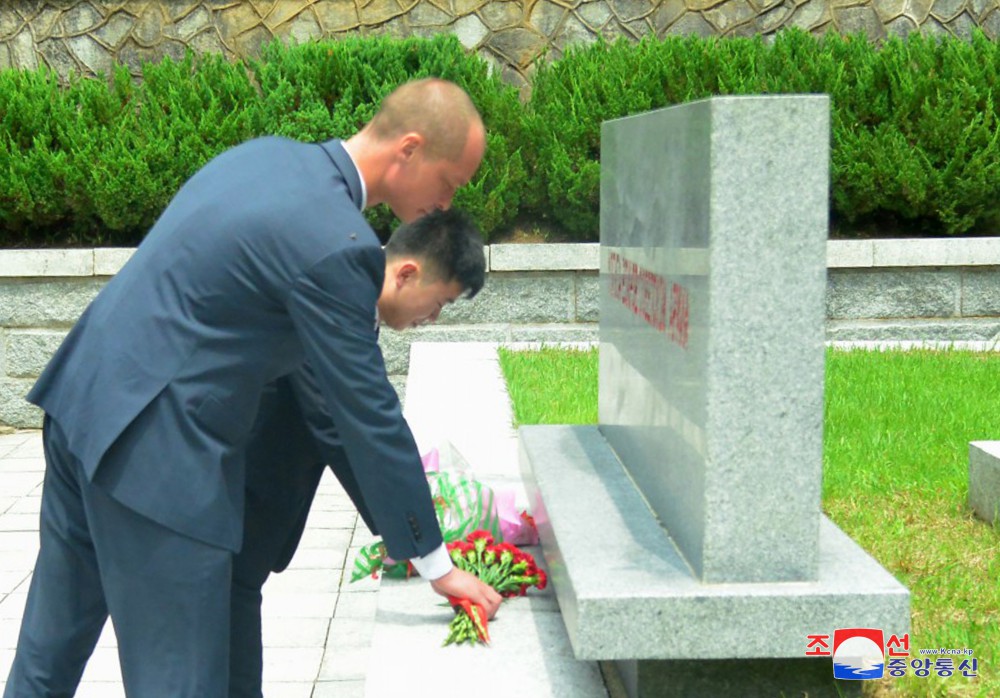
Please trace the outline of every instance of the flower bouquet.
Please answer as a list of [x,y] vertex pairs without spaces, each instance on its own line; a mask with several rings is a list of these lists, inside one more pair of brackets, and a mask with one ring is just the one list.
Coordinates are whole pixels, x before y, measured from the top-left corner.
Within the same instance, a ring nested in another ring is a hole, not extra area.
[[[425,471],[442,535],[454,564],[490,585],[504,597],[521,596],[532,586],[544,589],[547,582],[545,572],[539,569],[531,555],[519,549],[515,544],[534,545],[538,543],[538,532],[532,517],[523,511],[517,512],[513,490],[496,491],[472,477],[467,464],[452,448],[452,457],[461,461],[455,470],[442,470],[439,451],[434,449],[422,457]],[[448,601],[456,611],[444,644],[489,643],[488,618],[484,609],[467,599],[449,597]],[[410,578],[415,572],[411,562],[390,559],[383,542],[377,541],[360,549],[354,561],[351,582],[369,577]]]
[[[457,471],[441,470],[439,450],[432,448],[422,459],[442,536],[446,543],[459,542],[474,531],[485,530],[496,540],[517,544],[532,545],[538,542],[537,530],[531,516],[516,510],[514,491],[496,491],[472,477],[463,459]],[[359,550],[353,565],[352,582],[368,577],[377,577],[380,573],[390,578],[408,578],[415,573],[409,561],[396,561],[389,557],[383,543],[377,541]],[[460,459],[461,455],[453,454],[453,458]]]
[[[534,557],[510,543],[497,543],[489,531],[477,530],[467,536],[465,540],[447,543],[450,556],[457,567],[470,573],[489,585],[506,598],[525,595],[528,589],[534,586],[541,590],[547,586],[547,574],[536,565]],[[448,601],[457,613],[449,626],[450,630],[443,645],[468,643],[472,644],[489,643],[487,614],[483,608],[465,599],[449,597]]]

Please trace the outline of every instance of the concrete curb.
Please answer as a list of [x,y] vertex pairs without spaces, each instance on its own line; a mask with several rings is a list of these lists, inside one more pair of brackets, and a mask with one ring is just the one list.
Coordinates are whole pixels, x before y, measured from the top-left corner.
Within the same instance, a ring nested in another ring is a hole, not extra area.
[[[980,238],[914,238],[863,240],[831,240],[827,242],[827,268],[876,268],[909,267],[1000,266],[1000,237]],[[44,249],[0,250],[0,278],[113,276],[134,252],[134,248],[93,248],[89,249]],[[525,271],[596,271],[599,267],[599,243],[534,243],[522,244],[502,243],[486,246],[488,271],[504,272]]]

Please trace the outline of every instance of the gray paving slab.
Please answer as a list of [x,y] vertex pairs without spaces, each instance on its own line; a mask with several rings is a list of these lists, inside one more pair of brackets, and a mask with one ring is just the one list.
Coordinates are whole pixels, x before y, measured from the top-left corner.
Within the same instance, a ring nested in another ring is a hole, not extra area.
[[24,443],[32,438],[32,432],[16,432],[18,433],[0,435],[0,458],[5,458]]
[[323,655],[323,647],[297,647],[293,648],[279,647],[268,647],[264,654],[264,668],[263,677],[265,683],[278,683],[289,682],[298,683],[315,681]]
[[44,471],[44,458],[32,456],[28,457],[18,457],[4,456],[0,462],[0,472],[12,472],[33,473],[42,474]]
[[[335,695],[340,696],[363,695],[362,681],[316,681],[325,657],[340,654],[349,660],[365,650],[368,642],[363,633],[355,637],[329,632],[335,609],[362,627],[371,625],[379,583],[367,579],[345,594],[346,602],[338,604],[349,546],[370,542],[373,536],[365,530],[355,536],[356,510],[329,471],[323,477],[313,512],[308,519],[302,546],[283,575],[273,575],[264,588],[263,630],[264,646],[264,694],[270,698],[306,698]],[[44,467],[40,431],[0,435],[0,693],[12,662],[28,583],[38,549],[38,516]],[[77,697],[115,698],[124,696],[113,628],[108,623],[86,668]]]
[[315,684],[311,681],[284,681],[264,682],[263,687],[263,695],[269,698],[310,698]]
[[20,570],[10,570],[8,571],[0,571],[0,597],[13,593],[30,577],[30,573]]
[[353,531],[357,521],[357,515],[352,506],[352,511],[340,510],[330,510],[326,511],[316,510],[311,512],[308,518],[308,524],[313,528],[321,529],[344,530],[348,530]]
[[[4,678],[4,683],[5,683],[15,654],[13,649],[9,650],[5,649],[0,651],[0,673]],[[0,684],[1,689],[4,684]]]
[[336,618],[331,622],[327,643],[328,651],[324,656],[318,677],[319,681],[364,681],[368,665],[369,652],[373,630],[372,618]]
[[273,592],[268,588],[262,606],[262,616],[267,617],[302,618],[328,618],[332,617],[337,601],[337,592]]
[[[350,543],[352,532],[348,529],[312,528],[307,528],[303,534],[299,545],[300,549],[317,548],[333,552],[346,550]],[[331,554],[331,560],[337,557]]]
[[324,648],[330,623],[330,618],[290,618],[269,616],[262,618],[262,625],[263,635],[268,638],[268,648]]
[[5,497],[12,497],[17,498],[29,496],[38,489],[41,485],[43,477],[40,472],[33,472],[16,471],[3,473],[2,484],[2,491]]
[[274,577],[269,583],[269,592],[276,593],[311,593],[315,592],[326,593],[336,593],[339,589],[341,578],[340,569],[343,565],[339,560],[331,560],[335,566],[322,569],[290,569]]
[[37,528],[33,531],[0,531],[0,553],[7,552],[18,553],[27,550],[37,550],[38,542]]
[[42,442],[38,432],[26,432],[25,437],[11,451],[4,455],[4,458],[44,459],[44,452]]
[[330,681],[319,680],[315,685],[312,698],[364,698],[365,694],[364,680]]
[[14,532],[18,531],[33,532],[38,530],[39,520],[37,513],[17,513],[7,512],[0,515],[0,532]]
[[15,571],[30,572],[34,565],[37,555],[37,545],[22,550],[4,551],[0,551],[0,571]]
[[125,698],[124,688],[120,682],[116,681],[85,681],[80,686],[76,694],[76,698]]
[[[41,496],[33,493],[31,495],[18,498],[10,498],[12,502],[4,513],[15,514],[31,514],[38,515],[41,507]],[[2,504],[0,510],[3,510]]]
[[[492,642],[489,647],[440,647],[453,614],[451,608],[438,606],[438,598],[427,584],[419,581],[384,580],[382,585],[366,682],[366,696],[389,696],[399,691],[399,676],[403,674],[411,685],[431,685],[442,676],[448,676],[448,684],[456,686],[476,686],[476,696],[508,696],[515,685],[518,693],[539,698],[605,698],[607,694],[597,663],[575,660],[558,608],[548,603],[543,610],[526,599],[507,600],[489,627]],[[390,657],[394,657],[392,673],[381,670]],[[496,681],[482,681],[483,676],[504,677]]]
[[[0,654],[6,651],[11,651],[15,650],[19,631],[19,624],[12,622],[2,622],[0,625]],[[6,673],[2,673],[4,679],[6,679]]]
[[[375,584],[366,588],[358,587],[355,593],[340,593],[334,616],[336,620],[347,619],[362,619],[369,620],[373,618],[377,609],[379,587]],[[361,584],[361,581],[353,584]]]

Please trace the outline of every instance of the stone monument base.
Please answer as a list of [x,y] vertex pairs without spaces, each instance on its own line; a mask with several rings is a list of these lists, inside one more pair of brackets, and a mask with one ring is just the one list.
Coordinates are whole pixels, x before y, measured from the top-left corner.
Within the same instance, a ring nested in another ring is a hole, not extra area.
[[[766,660],[739,663],[739,671],[751,671],[750,666],[775,667],[774,659],[789,660],[781,670],[782,682],[811,662],[827,671],[833,685],[831,660],[806,657],[810,635],[830,636],[828,650],[832,651],[832,632],[839,628],[880,628],[888,635],[909,632],[909,591],[825,517],[821,520],[819,566],[816,581],[704,584],[696,576],[659,523],[596,426],[537,426],[520,428],[520,463],[555,591],[577,659],[638,661],[633,696],[676,695],[651,689],[660,682],[645,678],[665,671],[698,685],[717,661],[689,663],[675,660]],[[640,660],[673,660],[651,664]],[[705,695],[726,695],[709,690]]]
[[676,698],[737,696],[742,698],[852,698],[862,695],[862,681],[833,680],[831,670],[827,663],[805,658],[794,659],[714,660],[662,660],[620,661],[615,664],[623,685],[630,696],[654,696]]
[[970,506],[979,518],[994,524],[1000,524],[1000,441],[979,441],[970,443],[969,464],[969,489],[968,500]]

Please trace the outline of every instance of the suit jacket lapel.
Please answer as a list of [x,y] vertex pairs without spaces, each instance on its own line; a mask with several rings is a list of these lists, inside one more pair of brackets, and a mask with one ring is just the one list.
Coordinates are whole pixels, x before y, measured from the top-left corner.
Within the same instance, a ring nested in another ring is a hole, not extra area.
[[362,205],[362,185],[359,172],[350,156],[344,148],[341,140],[335,139],[320,144],[339,171],[348,188],[352,200],[360,211]]

